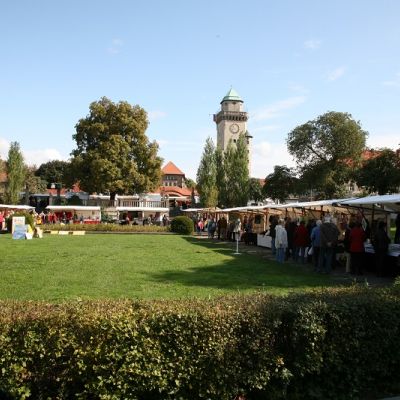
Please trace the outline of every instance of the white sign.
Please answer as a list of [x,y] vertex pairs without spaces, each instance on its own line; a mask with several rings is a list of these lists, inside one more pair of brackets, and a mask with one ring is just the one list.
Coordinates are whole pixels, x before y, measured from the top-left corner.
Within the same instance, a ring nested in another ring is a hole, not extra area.
[[23,216],[19,216],[15,217],[12,217],[12,232],[10,233],[14,233],[15,227],[18,226],[25,226],[25,217]]

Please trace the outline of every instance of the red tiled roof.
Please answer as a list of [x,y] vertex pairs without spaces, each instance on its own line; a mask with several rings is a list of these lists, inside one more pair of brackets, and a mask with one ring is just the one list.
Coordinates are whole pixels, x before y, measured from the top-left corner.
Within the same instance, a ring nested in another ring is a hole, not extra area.
[[7,182],[7,173],[5,172],[1,172],[0,175],[0,182],[3,183]]
[[180,175],[185,175],[175,164],[170,161],[162,168],[162,172],[163,174]]
[[192,190],[188,188],[183,188],[176,186],[161,186],[160,188],[160,192],[170,195],[176,195],[190,197],[192,193]]

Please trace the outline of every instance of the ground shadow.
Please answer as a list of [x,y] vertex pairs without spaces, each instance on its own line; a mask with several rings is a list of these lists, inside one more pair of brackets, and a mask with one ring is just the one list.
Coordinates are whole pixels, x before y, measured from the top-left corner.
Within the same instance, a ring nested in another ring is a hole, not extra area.
[[212,265],[208,263],[204,266],[198,265],[189,267],[179,271],[175,270],[152,274],[150,278],[158,282],[173,282],[188,286],[195,286],[210,287],[219,289],[240,290],[272,289],[283,290],[313,288],[324,286],[333,286],[339,283],[330,276],[313,273],[311,265],[299,265],[291,263],[280,264],[271,259],[270,251],[256,246],[246,246],[241,243],[239,249],[241,255],[235,255],[236,245],[231,242],[224,242],[208,239],[192,237],[185,237],[185,239],[194,246],[194,253],[205,253],[212,257],[214,253],[224,254],[224,261]]

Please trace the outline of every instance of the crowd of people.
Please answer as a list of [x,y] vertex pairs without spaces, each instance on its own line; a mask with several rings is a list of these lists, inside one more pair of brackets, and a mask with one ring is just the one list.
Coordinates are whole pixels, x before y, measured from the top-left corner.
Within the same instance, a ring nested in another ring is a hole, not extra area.
[[[377,275],[383,275],[385,259],[388,252],[390,241],[385,221],[378,221],[372,232],[369,223],[363,215],[349,216],[339,222],[328,213],[319,220],[311,219],[307,221],[297,218],[293,219],[289,217],[281,218],[274,216],[269,217],[269,230],[264,234],[271,237],[271,250],[277,262],[283,263],[289,260],[300,264],[311,263],[315,272],[329,274],[336,265],[343,264],[347,272],[356,275],[362,275],[365,271],[365,243],[372,244],[375,255],[375,266]],[[244,217],[243,221],[239,218],[233,218],[229,221],[223,216],[218,219],[212,216],[198,216],[193,218],[194,228],[198,235],[207,234],[208,238],[231,241],[240,240],[248,244],[256,244],[256,235],[254,231],[254,217]],[[400,243],[400,213],[396,220],[396,228],[395,243]]]
[[[291,259],[296,263],[303,263],[312,262],[315,272],[330,273],[333,268],[340,258],[345,262],[346,272],[356,275],[362,275],[364,271],[365,261],[364,255],[365,251],[365,243],[372,244],[375,255],[375,266],[378,277],[383,274],[385,259],[388,252],[390,241],[385,221],[379,221],[372,233],[368,221],[362,216],[357,216],[350,221],[344,220],[339,227],[334,219],[328,214],[321,220],[310,219],[306,224],[304,220],[297,221],[290,218],[281,219],[271,216],[270,221],[270,228],[267,233],[271,238],[271,250],[277,261],[281,263]],[[397,227],[396,232],[400,231],[400,217],[396,217]]]

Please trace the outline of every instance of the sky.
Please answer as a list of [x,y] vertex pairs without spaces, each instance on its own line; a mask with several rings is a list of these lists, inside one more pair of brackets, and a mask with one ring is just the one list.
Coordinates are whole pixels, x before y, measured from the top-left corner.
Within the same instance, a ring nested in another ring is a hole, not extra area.
[[220,102],[232,86],[239,94],[249,115],[248,130],[253,137],[251,171],[252,177],[263,178],[272,172],[274,165],[295,165],[287,151],[286,138],[292,129],[328,111],[349,112],[369,134],[367,141],[369,147],[400,148],[400,0],[301,0],[194,1],[190,0],[115,0],[21,1],[0,0],[0,158],[6,159],[10,142],[19,142],[27,164],[36,165],[55,159],[67,160],[76,145],[73,139],[76,122],[88,115],[90,103],[105,96],[115,102],[122,101],[140,105],[147,111],[150,123],[147,132],[149,139],[159,142],[159,155],[167,162],[172,161],[190,178],[194,180],[206,139],[210,136],[216,143],[216,127],[212,115],[220,110]]

